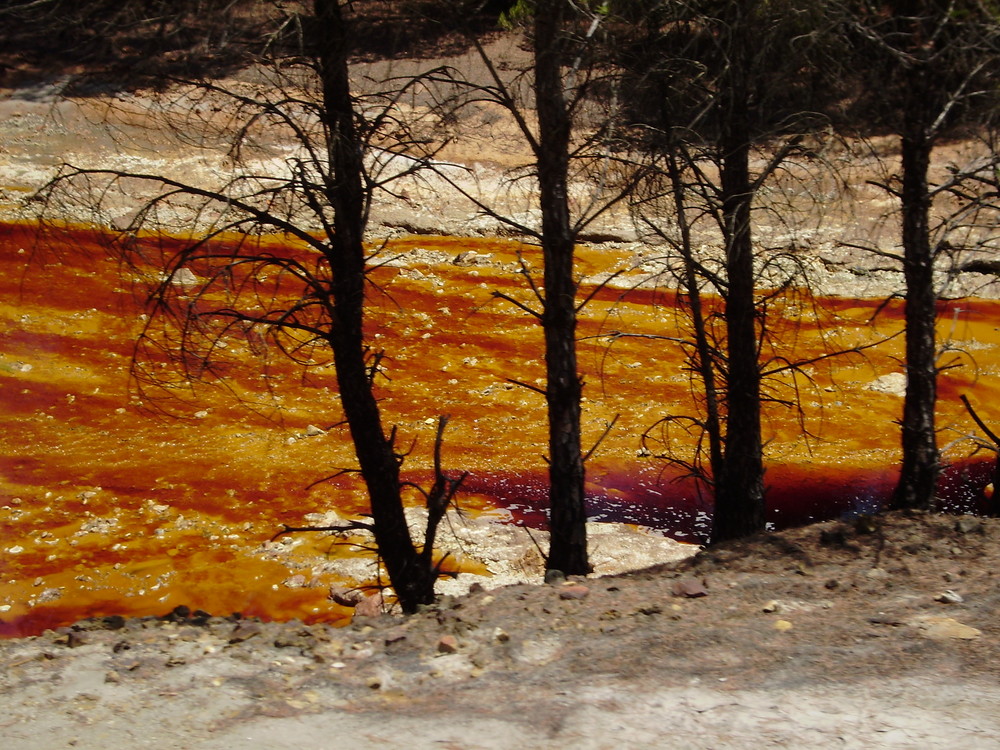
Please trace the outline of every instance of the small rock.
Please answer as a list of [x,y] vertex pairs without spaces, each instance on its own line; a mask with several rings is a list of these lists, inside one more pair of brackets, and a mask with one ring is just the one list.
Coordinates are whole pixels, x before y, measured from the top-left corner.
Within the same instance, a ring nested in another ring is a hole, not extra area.
[[323,435],[325,434],[325,431],[321,428],[311,424],[306,427],[305,435],[309,437],[313,437]]
[[40,603],[49,602],[57,600],[62,597],[62,589],[57,587],[55,588],[49,588],[42,591],[37,600]]
[[481,265],[485,265],[489,263],[490,255],[482,255],[472,250],[460,253],[452,260],[452,264],[458,266],[463,267]]
[[962,603],[964,600],[962,596],[953,590],[947,590],[934,597],[935,601],[943,603],[952,604]]
[[695,598],[707,596],[708,592],[703,583],[695,579],[679,579],[673,582],[672,592],[674,596],[691,598]]
[[120,615],[110,615],[103,618],[101,622],[103,628],[107,630],[117,630],[121,629],[125,626],[126,622],[125,618]]
[[170,277],[170,283],[180,286],[185,287],[193,286],[199,283],[199,279],[196,274],[188,268],[182,267],[173,272]]
[[586,598],[590,594],[590,589],[584,585],[571,583],[563,585],[559,592],[560,599],[567,600],[581,600]]
[[349,589],[340,585],[335,585],[330,587],[329,598],[336,603],[342,606],[352,608],[357,606],[364,598],[362,593],[355,589]]
[[771,600],[762,607],[762,611],[766,613],[772,613],[778,611],[780,608],[780,603],[776,600]]
[[561,570],[550,569],[545,571],[544,578],[544,582],[551,585],[564,583],[566,579],[565,575]]
[[304,575],[298,574],[288,578],[283,581],[283,586],[290,588],[301,588],[306,586],[307,580]]
[[793,624],[789,621],[781,619],[775,621],[773,627],[780,632],[784,632],[789,630],[793,628]]
[[897,372],[895,373],[889,373],[881,376],[865,386],[869,390],[901,397],[905,395],[906,389],[906,374]]
[[452,635],[444,635],[439,640],[437,644],[437,650],[439,653],[448,654],[456,653],[458,650],[458,643],[456,638]]
[[977,629],[959,622],[953,618],[932,616],[921,616],[907,623],[917,628],[928,638],[944,640],[950,639],[969,640],[978,639],[981,635],[981,631]]
[[384,601],[381,592],[373,596],[367,597],[358,602],[355,608],[354,617],[377,616],[382,613]]
[[975,518],[970,518],[964,517],[957,520],[954,529],[959,533],[966,534],[981,531],[983,527],[981,521]]
[[189,607],[185,605],[178,605],[168,613],[160,617],[161,620],[172,622],[182,622],[188,619],[191,615],[191,611]]

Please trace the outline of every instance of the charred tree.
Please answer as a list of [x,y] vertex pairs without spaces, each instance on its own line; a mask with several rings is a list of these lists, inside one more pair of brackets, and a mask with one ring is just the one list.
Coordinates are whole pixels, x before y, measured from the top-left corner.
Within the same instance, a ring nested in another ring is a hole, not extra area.
[[[112,215],[109,245],[137,286],[146,290],[146,321],[137,342],[131,373],[145,401],[166,403],[206,382],[226,387],[224,373],[249,361],[266,370],[272,351],[307,370],[332,367],[357,465],[337,472],[361,475],[370,501],[371,521],[352,521],[346,528],[368,528],[402,610],[409,614],[435,599],[434,529],[461,480],[448,478],[440,468],[440,429],[435,447],[435,480],[430,492],[401,481],[400,468],[406,453],[396,447],[396,428],[385,428],[376,390],[382,354],[367,341],[364,329],[368,272],[375,251],[364,244],[369,205],[376,190],[393,191],[394,180],[420,172],[435,154],[417,123],[398,114],[398,96],[423,83],[421,75],[404,77],[363,96],[351,90],[348,65],[355,41],[349,7],[340,0],[314,0],[309,19],[293,19],[307,29],[303,49],[290,56],[273,50],[257,57],[253,79],[222,82],[205,78],[177,82],[156,101],[163,128],[185,146],[214,160],[215,169],[177,174],[169,164],[150,167],[148,172],[66,166],[35,198],[45,217],[106,224]],[[415,542],[404,515],[403,486],[420,491],[427,501],[429,520],[422,539]],[[375,140],[381,156],[404,160],[408,168],[387,173],[369,158]],[[274,159],[276,141],[289,157]],[[276,235],[284,246],[273,249]]]
[[435,573],[414,547],[404,514],[399,473],[400,460],[391,437],[382,426],[380,411],[375,397],[362,325],[365,304],[366,256],[363,241],[366,202],[362,182],[364,171],[362,143],[358,135],[347,64],[350,48],[350,32],[342,13],[340,0],[315,0],[315,13],[320,29],[318,60],[330,169],[323,192],[333,211],[333,229],[325,250],[331,271],[332,318],[327,340],[333,353],[341,403],[346,417],[362,475],[369,492],[376,544],[404,612],[414,612],[419,605],[433,603]]
[[[453,187],[482,212],[518,235],[530,238],[541,250],[541,269],[523,254],[520,269],[533,298],[530,304],[501,293],[494,294],[533,316],[544,331],[546,386],[541,390],[546,400],[551,548],[547,557],[548,569],[572,575],[589,574],[586,527],[585,455],[580,444],[583,382],[578,367],[577,319],[588,299],[579,299],[575,265],[575,243],[583,229],[626,196],[631,184],[605,186],[602,174],[618,165],[608,143],[618,111],[616,98],[593,94],[598,31],[606,17],[607,6],[559,0],[515,3],[503,23],[523,29],[532,49],[531,63],[492,59],[473,29],[467,35],[478,53],[487,77],[455,80],[463,94],[456,98],[455,110],[487,101],[508,111],[531,151],[531,162],[509,170],[510,183],[524,198],[523,211],[541,213],[540,227],[497,201],[495,195],[477,195],[452,182]],[[569,194],[570,173],[575,179],[594,188],[587,197]],[[614,76],[606,72],[601,84],[604,94],[614,90]],[[531,175],[537,182],[529,189],[525,177]]]
[[732,56],[719,84],[720,118],[723,123],[719,139],[721,171],[720,186],[727,286],[724,296],[724,312],[727,336],[727,407],[726,434],[722,476],[715,476],[715,506],[712,536],[713,543],[745,536],[765,529],[764,471],[762,454],[760,372],[758,349],[759,332],[753,247],[751,231],[751,212],[754,193],[750,173],[751,128],[748,97],[751,89],[745,76],[750,69],[751,39],[739,29],[745,22],[737,17],[733,26]]
[[934,250],[931,243],[929,225],[930,195],[928,187],[928,175],[934,140],[928,123],[923,81],[926,71],[914,69],[907,77],[901,143],[902,185],[900,195],[904,277],[906,286],[905,311],[907,385],[901,427],[902,461],[900,477],[891,500],[891,507],[929,510],[933,505],[940,468],[935,421],[937,381],[937,346],[936,342],[937,294],[934,283]]
[[576,337],[577,308],[574,257],[575,232],[570,217],[567,186],[571,124],[564,93],[562,35],[568,8],[565,0],[540,0],[534,15],[534,50],[536,106],[538,119],[537,171],[542,222],[541,244],[544,263],[545,298],[542,319],[545,341],[546,384],[549,436],[550,518],[551,541],[546,567],[568,574],[586,574],[591,572],[587,552],[585,492],[584,487],[585,476],[581,446],[581,408],[582,382],[577,368]]
[[[657,441],[649,429],[643,439],[666,446],[662,457],[701,481],[714,498],[712,542],[749,535],[765,529],[766,507],[761,419],[765,376],[797,370],[794,352],[782,352],[780,366],[774,367],[774,339],[767,320],[768,300],[809,283],[794,260],[786,264],[790,271],[774,275],[775,261],[782,251],[764,250],[755,241],[752,216],[763,210],[793,228],[797,209],[771,204],[761,195],[787,165],[803,158],[807,147],[821,150],[829,119],[821,112],[839,97],[837,86],[824,85],[821,72],[832,45],[824,4],[797,2],[654,2],[628,12],[641,14],[636,26],[626,26],[615,58],[625,67],[630,113],[643,128],[636,133],[639,147],[648,154],[651,168],[635,198],[633,214],[640,226],[664,242],[679,257],[681,272],[675,274],[691,332],[685,346],[699,412],[687,415],[668,415],[652,427],[667,430],[676,425],[696,440],[690,458],[669,447],[670,439]],[[718,237],[718,252],[695,248],[694,234]],[[722,310],[717,314],[704,304],[709,295],[719,295]],[[798,394],[787,405],[797,409]]]
[[883,2],[845,1],[847,38],[852,40],[849,75],[859,78],[865,91],[856,102],[852,126],[895,133],[901,141],[900,177],[887,189],[899,201],[903,272],[905,281],[906,391],[901,427],[902,464],[900,477],[890,503],[893,508],[933,509],[940,461],[935,422],[939,352],[935,332],[938,294],[933,274],[946,243],[951,220],[937,216],[937,230],[932,225],[935,195],[946,191],[960,206],[954,215],[996,201],[978,194],[983,184],[993,184],[992,159],[969,171],[955,169],[946,186],[931,185],[929,174],[934,147],[948,134],[972,135],[989,127],[997,110],[997,65],[1000,60],[1000,24],[995,10],[975,0],[943,3],[932,0]]

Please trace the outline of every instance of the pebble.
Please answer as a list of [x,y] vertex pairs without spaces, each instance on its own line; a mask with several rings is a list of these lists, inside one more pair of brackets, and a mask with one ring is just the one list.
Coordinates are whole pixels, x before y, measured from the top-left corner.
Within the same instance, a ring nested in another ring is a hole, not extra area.
[[330,587],[329,598],[336,603],[345,607],[355,607],[362,601],[364,597],[362,593],[355,589],[349,589],[343,586],[338,585],[334,585]]
[[456,638],[452,635],[444,635],[439,640],[437,644],[437,652],[444,654],[450,654],[458,652],[458,643]]
[[674,596],[691,598],[695,598],[707,596],[708,592],[703,583],[695,579],[679,579],[673,582],[672,591]]
[[981,531],[983,527],[980,520],[973,518],[966,518],[964,517],[957,520],[955,524],[955,530],[960,533],[964,534]]
[[559,598],[565,600],[581,600],[586,598],[590,592],[589,588],[580,584],[565,584],[559,591]]
[[566,581],[565,575],[562,571],[554,569],[545,570],[544,579],[544,583],[551,585],[560,584]]
[[966,625],[950,617],[928,616],[922,616],[911,620],[908,624],[916,628],[924,635],[929,638],[941,640],[973,640],[981,637],[981,631],[976,628]]
[[358,602],[355,608],[354,617],[377,616],[382,613],[383,605],[383,597],[380,593],[373,596],[367,597]]
[[964,599],[962,596],[953,590],[947,590],[934,597],[935,601],[943,603],[952,604],[962,603]]

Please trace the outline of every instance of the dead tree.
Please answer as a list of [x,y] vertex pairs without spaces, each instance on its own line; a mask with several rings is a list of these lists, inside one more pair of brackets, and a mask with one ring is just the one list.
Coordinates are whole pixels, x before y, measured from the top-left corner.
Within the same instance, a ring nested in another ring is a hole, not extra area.
[[[635,121],[643,127],[635,131],[636,144],[646,152],[651,166],[634,196],[633,213],[640,228],[661,238],[679,255],[678,285],[693,329],[688,355],[703,405],[703,414],[667,419],[695,434],[696,456],[682,465],[708,483],[715,501],[712,541],[723,541],[764,530],[766,505],[761,427],[762,377],[775,369],[765,350],[769,336],[766,309],[781,292],[803,282],[792,254],[784,256],[788,273],[774,273],[784,262],[760,254],[754,238],[753,215],[764,207],[758,197],[774,176],[817,145],[810,137],[825,125],[809,98],[815,87],[803,84],[814,72],[827,26],[817,4],[745,2],[651,3],[639,34],[631,29],[617,56],[628,71],[627,88]],[[693,233],[706,233],[720,250],[709,258],[695,252]],[[710,294],[719,295],[722,307],[715,313],[705,305]],[[780,222],[794,223],[778,209],[772,213]]]
[[[411,77],[359,104],[351,89],[348,64],[352,48],[351,11],[338,0],[315,0],[304,57],[260,59],[255,80],[224,85],[210,80],[175,82],[164,116],[176,113],[175,131],[195,147],[228,142],[228,156],[218,178],[199,181],[188,175],[68,166],[37,196],[47,210],[107,223],[118,213],[113,248],[135,277],[149,281],[148,319],[138,343],[133,372],[148,395],[172,394],[198,380],[221,381],[226,353],[250,355],[272,350],[307,368],[333,364],[341,407],[368,496],[376,548],[404,613],[433,601],[437,570],[432,560],[434,528],[458,487],[440,469],[440,431],[435,463],[437,482],[426,494],[431,518],[421,547],[414,542],[404,514],[400,468],[406,452],[398,444],[396,428],[385,428],[375,390],[383,356],[366,338],[363,327],[371,252],[364,243],[369,204],[377,190],[391,190],[392,180],[420,170],[432,156],[423,138],[413,138],[395,103],[420,77]],[[404,166],[382,173],[370,157],[375,141],[384,162],[397,155]],[[274,234],[298,249],[282,251],[266,238]]]
[[[542,263],[540,284],[536,266],[523,256],[521,270],[533,298],[528,303],[501,295],[505,300],[530,313],[542,327],[545,340],[546,383],[543,391],[547,407],[550,526],[551,542],[546,568],[568,574],[590,573],[586,532],[585,463],[581,426],[583,383],[577,363],[577,319],[587,300],[580,298],[574,258],[576,241],[584,229],[627,195],[633,182],[628,176],[610,186],[601,174],[617,173],[624,160],[611,148],[618,105],[613,82],[605,76],[600,85],[607,96],[595,97],[597,41],[607,10],[564,0],[541,0],[535,4],[517,3],[509,22],[520,25],[530,41],[532,58],[526,69],[499,68],[476,35],[468,35],[486,70],[485,80],[473,81],[453,74],[448,80],[457,86],[455,110],[485,103],[502,107],[511,115],[532,154],[530,163],[510,173],[510,184],[524,188],[524,208],[541,213],[540,227],[515,212],[500,206],[495,196],[476,195],[456,183],[452,186],[476,207],[508,231],[528,238],[539,247]],[[591,185],[595,188],[582,200],[571,195],[570,183]]]
[[886,189],[899,201],[903,272],[905,279],[906,366],[907,386],[902,419],[902,471],[890,505],[895,508],[931,509],[934,505],[940,459],[935,422],[937,392],[938,350],[935,331],[938,294],[934,271],[944,245],[944,234],[932,232],[934,196],[940,189],[930,183],[931,156],[936,145],[949,134],[982,130],[997,110],[996,83],[1000,28],[996,13],[978,1],[939,3],[928,0],[917,2],[843,2],[845,32],[852,43],[846,73],[861,79],[863,89],[872,93],[859,99],[855,125],[889,131],[898,135],[901,147],[900,174]]

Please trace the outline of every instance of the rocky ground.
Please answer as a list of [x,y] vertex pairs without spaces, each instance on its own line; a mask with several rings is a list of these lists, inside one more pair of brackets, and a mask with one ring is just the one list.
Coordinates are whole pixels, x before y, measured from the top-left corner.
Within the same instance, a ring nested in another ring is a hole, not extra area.
[[845,523],[831,522],[722,546],[683,561],[616,576],[475,590],[465,597],[445,596],[438,605],[413,617],[359,616],[347,628],[259,622],[178,609],[162,618],[90,620],[33,638],[0,642],[3,745],[11,750],[121,746],[208,748],[250,747],[569,748],[668,747],[685,748],[834,747],[859,748],[1000,748],[999,625],[1000,520],[897,514]]
[[[92,620],[35,637],[0,642],[0,730],[5,750],[122,746],[204,748],[255,747],[561,748],[676,747],[1000,748],[999,625],[1000,520],[925,515],[893,515],[791,530],[717,548],[689,559],[631,573],[539,585],[517,584],[443,598],[439,605],[411,618],[361,614],[346,628],[267,623],[177,609],[163,618]],[[113,138],[104,128],[108,113],[93,102],[62,103],[57,81],[5,93],[0,105],[0,169],[5,217],[20,215],[26,197],[64,161],[140,168],[173,165],[189,174],[212,173],[225,156],[217,152],[188,158],[151,135],[144,122],[121,124]],[[836,233],[811,236],[810,261],[822,292],[860,296],[888,294],[899,289],[899,270],[840,244]],[[423,183],[404,200],[374,206],[375,234],[406,232],[488,234],[498,227],[467,206],[435,202]],[[518,160],[505,124],[481,113],[491,135],[475,144],[474,153],[446,155],[469,166],[467,185],[496,192],[504,168]],[[624,215],[610,215],[592,238],[631,247],[640,266],[651,254]],[[964,274],[961,287],[990,297],[997,289],[990,275]],[[134,113],[143,101],[122,99]],[[108,220],[129,221],[126,209]],[[135,148],[123,149],[122,132]]]

